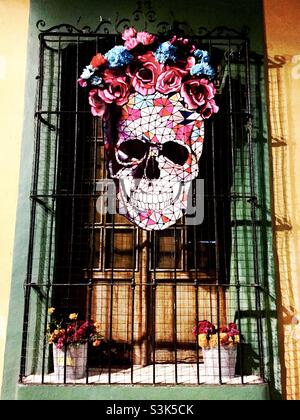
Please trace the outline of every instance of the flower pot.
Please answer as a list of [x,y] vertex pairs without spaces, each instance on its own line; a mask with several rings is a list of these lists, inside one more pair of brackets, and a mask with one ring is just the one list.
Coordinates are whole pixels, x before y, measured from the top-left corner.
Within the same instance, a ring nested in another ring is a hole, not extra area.
[[86,373],[87,355],[88,343],[78,343],[69,345],[64,349],[58,349],[54,343],[53,346],[54,372],[59,382],[64,382],[64,370],[66,365],[66,381],[70,380],[79,379],[84,377]]
[[[222,381],[231,379],[235,376],[235,371],[237,355],[237,346],[235,345],[233,346],[221,346],[220,351],[221,373],[221,377]],[[210,349],[203,349],[203,353],[204,363],[206,382],[218,383],[220,379],[219,372],[219,353],[218,348],[214,348]]]

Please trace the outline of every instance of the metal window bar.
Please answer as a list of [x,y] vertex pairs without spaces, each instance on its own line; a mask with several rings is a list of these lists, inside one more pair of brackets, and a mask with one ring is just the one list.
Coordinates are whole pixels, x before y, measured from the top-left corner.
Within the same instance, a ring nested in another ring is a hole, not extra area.
[[[223,35],[214,31],[195,38],[210,50],[212,57],[216,54],[219,71],[218,79],[220,98],[224,97],[222,115],[206,125],[205,147],[200,163],[200,176],[204,174],[207,218],[204,225],[189,229],[182,221],[173,228],[173,252],[164,254],[166,268],[172,253],[173,267],[161,269],[163,238],[157,231],[148,236],[146,253],[143,257],[143,236],[139,228],[129,226],[114,216],[99,222],[95,207],[97,198],[96,184],[99,155],[97,123],[91,131],[92,118],[84,97],[75,84],[70,95],[71,83],[64,85],[69,70],[75,82],[80,70],[94,52],[111,46],[116,40],[116,35],[78,32],[50,31],[40,33],[40,61],[38,86],[30,232],[26,281],[20,376],[20,382],[33,381],[40,377],[41,383],[54,382],[51,365],[52,354],[47,342],[47,307],[59,304],[65,313],[79,311],[91,321],[95,315],[95,301],[99,300],[96,312],[105,312],[108,320],[104,322],[108,337],[106,350],[101,351],[101,366],[90,365],[91,351],[89,347],[84,383],[162,383],[171,384],[194,383],[199,385],[207,380],[203,367],[203,352],[196,336],[186,339],[185,322],[191,330],[191,317],[196,325],[204,317],[220,327],[226,318],[227,322],[233,321],[227,314],[233,315],[243,333],[245,312],[253,313],[252,304],[254,299],[257,329],[252,331],[252,322],[247,319],[247,336],[257,346],[259,373],[252,367],[254,382],[264,380],[264,360],[262,311],[257,234],[259,226],[256,211],[255,173],[251,124],[244,128],[243,119],[250,121],[252,113],[250,98],[250,57],[248,39],[239,35]],[[120,244],[115,238],[123,226],[132,231],[131,267],[117,272],[115,268],[115,253]],[[242,226],[247,224],[250,216],[253,264],[248,281],[239,266],[245,267],[246,260],[239,258]],[[36,267],[42,262],[38,254],[40,235],[40,215],[45,211],[49,230],[47,237],[46,277]],[[108,249],[96,239],[96,229],[103,232],[110,230],[109,275],[104,275]],[[52,181],[52,189],[45,181],[45,146],[54,143],[48,176]],[[234,379],[245,384],[249,377],[244,370],[244,348],[242,344],[239,348],[239,375]],[[119,367],[120,357],[113,352],[123,346],[126,355],[126,339],[129,346],[129,370]],[[224,383],[220,337],[218,333],[218,383]],[[37,312],[42,314],[42,333],[33,340],[35,326],[32,320]],[[167,333],[161,340],[161,315],[166,312],[165,328],[171,329],[170,342]],[[221,143],[221,127],[223,123],[227,129],[228,145],[225,151]],[[67,364],[68,355],[65,348],[63,367],[63,383],[69,383]],[[164,296],[170,296],[168,290],[172,290],[172,310],[167,312]],[[56,74],[51,73],[49,57],[56,62]],[[96,252],[101,254],[99,270],[95,271]],[[140,279],[141,264],[146,261],[149,266]],[[149,314],[145,325],[136,318],[142,314]],[[231,222],[232,250],[226,230]],[[246,136],[248,150],[245,163],[243,140]],[[189,306],[189,298],[195,312],[184,312],[185,306]],[[229,157],[230,169],[223,160],[223,152]],[[73,70],[66,66],[67,57],[74,66]],[[246,181],[245,185],[238,185],[238,176]],[[56,100],[55,108],[50,103],[51,94]],[[90,198],[94,202],[91,210],[87,204]],[[241,221],[241,208],[247,216]],[[116,346],[115,337],[123,337]],[[195,182],[192,193],[195,201]],[[116,306],[121,314],[114,314]],[[146,338],[146,344],[138,343]],[[147,364],[151,367],[152,373],[147,369]],[[90,242],[90,251],[85,249]],[[98,376],[94,379],[95,368]],[[215,248],[212,254],[211,243]]]

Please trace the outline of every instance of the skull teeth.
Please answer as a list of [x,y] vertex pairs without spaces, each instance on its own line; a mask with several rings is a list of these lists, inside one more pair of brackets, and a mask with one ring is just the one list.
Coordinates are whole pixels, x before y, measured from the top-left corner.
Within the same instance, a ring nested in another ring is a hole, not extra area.
[[145,193],[137,191],[134,191],[132,195],[131,196],[131,200],[133,201],[140,202],[151,205],[152,204],[164,204],[167,202],[171,202],[173,197],[173,193],[162,193],[158,194],[152,193]]
[[142,211],[152,210],[155,211],[159,211],[164,210],[164,209],[172,204],[172,200],[170,199],[164,202],[154,203],[150,203],[148,199],[148,202],[144,202],[136,199],[132,197],[130,201],[130,204],[134,207]]

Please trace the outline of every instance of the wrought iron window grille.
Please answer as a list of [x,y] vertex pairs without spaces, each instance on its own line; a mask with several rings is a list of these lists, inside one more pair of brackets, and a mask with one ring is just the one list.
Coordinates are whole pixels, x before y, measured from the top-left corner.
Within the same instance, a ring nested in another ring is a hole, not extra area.
[[[25,295],[23,334],[20,373],[20,382],[25,383],[63,383],[120,384],[135,383],[150,384],[259,383],[265,380],[264,360],[265,344],[263,335],[264,315],[263,306],[264,290],[261,286],[258,231],[260,221],[258,216],[259,200],[256,191],[253,130],[253,108],[251,104],[252,65],[247,34],[223,27],[209,31],[199,27],[199,35],[189,36],[209,49],[218,71],[217,82],[220,113],[206,125],[205,147],[200,163],[200,177],[205,179],[205,219],[203,225],[192,227],[186,226],[183,218],[174,228],[150,234],[132,225],[119,215],[99,215],[96,211],[96,181],[106,177],[102,122],[90,115],[85,95],[75,83],[83,66],[96,51],[104,51],[114,44],[118,35],[109,33],[110,20],[102,19],[95,31],[87,27],[79,29],[67,24],[45,29],[45,22],[39,21],[40,55],[36,112],[35,148],[31,194],[31,215]],[[48,307],[55,306],[64,314],[77,311],[86,319],[100,320],[104,339],[99,348],[89,347],[84,378],[76,380],[68,376],[68,355],[66,349],[62,360],[63,374],[59,378],[53,371],[53,351],[47,340]],[[208,373],[204,371],[203,352],[191,329],[204,318],[218,326],[236,321],[244,340],[239,346],[235,377],[226,377],[221,343],[219,335],[214,369]],[[134,15],[134,22],[143,16],[145,26],[157,22],[148,1],[141,3]],[[113,32],[118,32],[131,22],[126,19],[118,19]],[[171,25],[164,22],[156,24],[157,32],[166,32]]]

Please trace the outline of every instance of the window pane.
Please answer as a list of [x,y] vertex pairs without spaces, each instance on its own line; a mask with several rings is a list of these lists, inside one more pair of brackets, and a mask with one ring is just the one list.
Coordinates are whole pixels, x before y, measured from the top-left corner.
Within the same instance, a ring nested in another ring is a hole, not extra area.
[[151,268],[162,269],[182,269],[182,243],[181,230],[170,229],[163,231],[158,231],[151,235],[152,252],[151,253]]
[[112,268],[112,260],[114,269],[133,269],[134,265],[133,251],[134,243],[134,231],[130,229],[124,229],[114,230],[114,235],[112,229],[107,229],[106,232],[105,254],[106,252],[105,261],[105,268],[107,269]]

